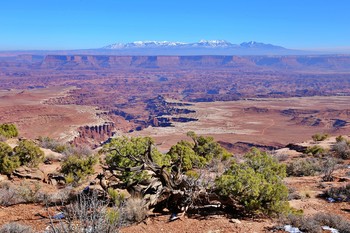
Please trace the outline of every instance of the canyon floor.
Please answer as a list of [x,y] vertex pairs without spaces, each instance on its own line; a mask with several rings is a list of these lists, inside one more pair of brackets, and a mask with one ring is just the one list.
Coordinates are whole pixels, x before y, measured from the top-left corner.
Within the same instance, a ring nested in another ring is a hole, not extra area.
[[[350,135],[350,109],[349,105],[350,97],[346,96],[318,96],[311,97],[271,98],[249,99],[233,101],[226,101],[193,103],[185,108],[195,112],[187,114],[175,114],[174,117],[182,117],[198,119],[198,121],[182,122],[173,122],[171,127],[154,127],[150,126],[140,131],[127,132],[119,130],[116,135],[142,136],[149,136],[155,139],[158,147],[165,152],[179,140],[188,139],[185,134],[189,131],[194,131],[198,134],[212,136],[218,141],[222,142],[227,149],[235,151],[235,144],[243,143],[248,145],[282,147],[290,143],[301,142],[310,139],[314,133],[327,133],[333,135]],[[109,120],[103,115],[98,115],[99,111],[95,106],[47,104],[45,100],[66,96],[68,91],[75,88],[52,87],[48,88],[25,90],[4,90],[0,92],[0,98],[1,122],[12,122],[17,125],[22,137],[34,139],[40,136],[46,136],[66,141],[71,140],[79,134],[77,127],[88,125],[99,125]],[[117,127],[121,129],[131,123],[124,119],[120,119],[117,123]],[[337,121],[343,123],[337,128]],[[170,102],[175,100],[166,100]]]
[[[182,123],[175,122],[173,127],[149,127],[141,131],[136,131],[130,134],[133,136],[150,136],[154,138],[158,144],[159,148],[166,150],[180,140],[185,139],[187,131],[194,131],[198,134],[212,136],[219,141],[226,142],[228,147],[238,142],[242,142],[259,145],[267,145],[279,147],[284,146],[290,143],[301,142],[310,139],[313,134],[318,133],[329,133],[334,135],[341,134],[350,134],[350,128],[348,124],[341,128],[333,127],[334,118],[340,118],[346,122],[350,120],[350,115],[346,112],[349,108],[350,97],[337,97],[317,97],[283,98],[255,99],[221,102],[195,103],[187,108],[197,112],[179,116],[195,118],[199,120],[197,121]],[[315,121],[319,122],[315,125]]]

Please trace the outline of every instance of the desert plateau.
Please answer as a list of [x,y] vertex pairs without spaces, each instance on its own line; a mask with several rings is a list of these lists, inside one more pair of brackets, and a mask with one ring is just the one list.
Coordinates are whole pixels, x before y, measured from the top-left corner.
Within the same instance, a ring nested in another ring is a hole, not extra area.
[[58,1],[36,0],[1,1],[0,9],[0,233],[350,233],[350,29],[350,1],[308,0],[281,1],[275,0],[166,1],[120,0],[62,0]]
[[[304,215],[298,222],[267,217],[262,212],[254,217],[250,212],[239,214],[226,209],[228,204],[214,206],[210,198],[200,204],[191,204],[189,209],[180,220],[168,222],[175,208],[160,203],[151,205],[164,205],[165,210],[159,213],[149,210],[141,216],[136,215],[134,220],[122,220],[138,224],[122,223],[121,232],[196,232],[284,232],[287,221],[302,229],[319,228],[314,216],[327,219],[321,221],[340,221],[345,227],[350,218],[347,199],[340,201],[330,190],[348,187],[349,177],[348,137],[350,133],[350,115],[349,100],[350,86],[348,56],[211,56],[138,56],[94,55],[37,55],[25,56],[13,54],[1,58],[0,124],[15,124],[20,132],[17,137],[5,141],[15,150],[24,141],[34,141],[43,151],[46,162],[36,168],[28,165],[14,169],[2,177],[3,206],[1,210],[1,224],[16,222],[27,225],[38,231],[48,232],[67,220],[56,219],[57,213],[66,213],[65,206],[57,201],[86,187],[110,198],[114,195],[120,195],[134,201],[133,185],[145,187],[137,183],[116,186],[119,194],[112,194],[113,174],[107,182],[109,189],[103,186],[101,175],[107,176],[113,167],[106,159],[114,154],[106,148],[123,144],[112,144],[123,136],[134,138],[147,145],[147,137],[152,138],[157,151],[165,156],[174,156],[174,145],[180,146],[182,141],[187,142],[188,149],[196,153],[196,146],[191,147],[191,138],[197,143],[204,139],[203,146],[217,147],[219,157],[227,153],[240,161],[255,148],[269,154],[287,168],[287,176],[283,183],[288,189],[288,202],[290,206]],[[79,155],[84,160],[97,153],[102,157],[85,173],[64,173],[70,157]],[[199,174],[197,180],[210,181],[206,176],[203,168],[209,169],[218,183],[218,174],[225,173],[226,160],[218,167],[210,163],[203,167],[193,164],[193,171]],[[50,199],[40,200],[39,195],[52,195]],[[130,211],[132,207],[120,206],[120,211]],[[16,191],[27,197],[18,197],[10,193]],[[314,222],[315,226],[308,226],[304,221]],[[332,171],[325,180],[327,168]],[[187,136],[188,132],[194,132],[196,136]],[[38,201],[28,201],[28,195],[32,198]],[[343,146],[339,153],[339,143]],[[133,210],[142,213],[146,210]],[[57,191],[61,196],[53,195]],[[23,212],[23,208],[32,210]],[[331,214],[337,214],[329,220]]]

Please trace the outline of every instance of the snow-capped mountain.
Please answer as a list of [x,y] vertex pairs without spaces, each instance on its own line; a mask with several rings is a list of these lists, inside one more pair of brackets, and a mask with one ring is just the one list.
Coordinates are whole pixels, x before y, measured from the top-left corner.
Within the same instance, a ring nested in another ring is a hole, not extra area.
[[284,48],[283,47],[270,44],[268,44],[252,41],[248,41],[250,42],[244,42],[240,44],[240,47],[245,48],[257,48],[274,49],[286,49]]
[[187,43],[177,42],[159,41],[137,41],[133,42],[124,44],[122,43],[117,43],[113,44],[103,47],[105,49],[114,49],[133,48],[147,48],[147,47],[151,48],[162,47],[166,47],[181,46],[186,44]]
[[100,49],[106,53],[121,55],[284,55],[301,53],[298,51],[290,50],[280,46],[253,41],[236,44],[223,40],[201,40],[198,42],[191,43],[181,42],[159,41],[137,41],[129,43],[117,43],[106,46]]
[[245,48],[283,48],[283,47],[267,44],[257,42],[253,41],[241,43],[240,45],[234,44],[230,42],[223,40],[200,40],[199,42],[191,43],[180,42],[158,41],[137,41],[129,43],[117,43],[113,44],[103,47],[103,49],[116,49],[139,48],[157,48],[176,47],[201,48],[199,47],[206,48],[240,48],[238,47]]

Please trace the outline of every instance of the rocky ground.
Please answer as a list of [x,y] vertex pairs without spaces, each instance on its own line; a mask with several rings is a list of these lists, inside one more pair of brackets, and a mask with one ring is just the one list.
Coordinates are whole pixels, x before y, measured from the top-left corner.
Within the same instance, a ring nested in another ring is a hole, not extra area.
[[[141,223],[122,228],[121,232],[125,233],[138,232],[148,232],[152,233],[165,232],[203,232],[207,233],[230,232],[284,232],[275,228],[281,225],[278,219],[262,218],[241,218],[237,219],[226,215],[210,214],[207,216],[201,216],[194,214],[188,214],[173,222],[169,222],[170,214],[158,215],[150,213],[150,217]],[[298,177],[286,177],[285,182],[292,192],[299,197],[290,201],[291,206],[297,209],[303,210],[305,216],[310,216],[317,213],[329,213],[338,215],[350,221],[350,202],[330,202],[319,196],[328,188],[342,186],[350,183],[350,179],[349,175],[350,169],[350,160],[344,160],[342,166],[334,172],[335,181],[329,182],[324,182],[321,175]],[[0,207],[0,225],[11,222],[15,222],[32,226],[38,232],[42,232],[50,223],[48,216],[56,214],[60,211],[58,207],[50,207],[49,209],[41,204],[15,204],[17,205],[3,206]],[[33,177],[30,179],[25,179],[16,177],[12,180],[7,180],[7,176],[0,176],[0,181],[2,186],[6,183],[10,183],[18,187],[35,187],[32,185],[40,183],[40,192],[47,193],[53,195],[64,190],[64,186],[57,186],[46,184],[41,181],[35,180],[36,178],[45,179],[46,174],[59,170],[60,162],[54,162],[53,164],[41,165],[38,172],[22,171],[27,173],[27,178]],[[274,152],[276,156],[283,154],[289,156],[285,163],[293,159],[298,159],[303,154],[285,148]],[[334,136],[318,144],[325,148],[329,147],[335,140]],[[49,153],[51,157],[59,157],[59,154],[55,154],[50,150],[44,149],[47,156]],[[300,144],[304,146],[316,145],[316,143],[311,140]],[[97,174],[89,177],[90,181],[94,180]],[[100,171],[98,166],[96,166],[96,173]],[[80,186],[84,188],[89,182]],[[15,141],[10,141],[10,144],[15,144]],[[98,187],[98,180],[95,181]]]

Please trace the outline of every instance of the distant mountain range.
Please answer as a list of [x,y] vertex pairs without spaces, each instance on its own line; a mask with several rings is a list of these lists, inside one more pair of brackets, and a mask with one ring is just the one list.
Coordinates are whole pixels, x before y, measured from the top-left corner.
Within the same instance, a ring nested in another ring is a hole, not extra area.
[[239,44],[234,44],[224,40],[201,40],[201,41],[193,43],[161,41],[137,41],[129,43],[117,43],[105,46],[100,50],[111,50],[115,53],[126,54],[151,55],[151,54],[156,55],[270,55],[299,54],[304,52],[301,51],[292,50],[279,46],[252,41]]
[[129,43],[116,43],[105,46],[101,48],[89,49],[67,50],[27,50],[5,51],[0,51],[0,56],[11,55],[29,54],[36,55],[47,55],[51,54],[60,55],[106,55],[129,56],[179,56],[214,55],[291,55],[311,55],[334,54],[349,54],[350,52],[347,50],[336,52],[315,51],[297,50],[290,49],[280,46],[252,41],[239,44],[234,44],[224,40],[200,40],[202,41],[192,43],[161,41],[137,41]]
[[270,44],[266,44],[253,41],[247,42],[242,43],[238,45],[224,40],[200,40],[199,42],[191,43],[180,42],[158,41],[137,41],[129,43],[117,43],[106,46],[101,49],[115,49],[150,48],[206,48],[236,48],[234,49],[241,48],[250,48],[273,49],[286,49],[282,47]]

